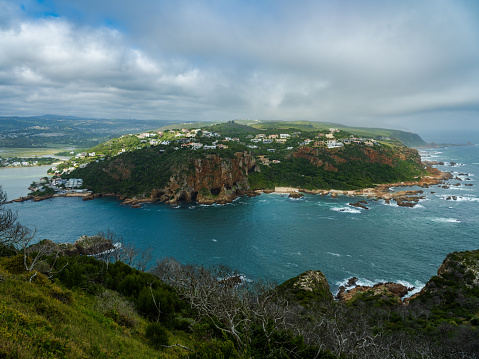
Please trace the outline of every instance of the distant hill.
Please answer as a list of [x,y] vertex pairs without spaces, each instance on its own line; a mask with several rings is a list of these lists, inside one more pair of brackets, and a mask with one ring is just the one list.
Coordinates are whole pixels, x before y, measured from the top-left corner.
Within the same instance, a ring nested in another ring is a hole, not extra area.
[[107,119],[93,119],[70,116],[46,115],[41,116],[21,117],[14,116],[8,117],[0,117],[0,147],[17,148],[37,148],[46,147],[73,146],[81,148],[87,148],[92,147],[111,138],[130,133],[135,133],[153,129],[173,123],[170,121],[159,120]]
[[255,124],[251,126],[258,129],[282,129],[295,128],[301,130],[326,130],[330,128],[336,128],[348,132],[353,133],[358,136],[370,137],[377,138],[381,137],[399,140],[400,142],[409,147],[417,147],[426,145],[426,143],[418,134],[397,130],[379,128],[353,127],[335,123],[308,121],[266,121]]

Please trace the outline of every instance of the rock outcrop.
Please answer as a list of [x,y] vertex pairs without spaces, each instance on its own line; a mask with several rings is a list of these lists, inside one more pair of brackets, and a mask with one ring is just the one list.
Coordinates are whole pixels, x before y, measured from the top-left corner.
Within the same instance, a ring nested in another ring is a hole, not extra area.
[[432,308],[439,305],[447,308],[453,312],[458,308],[464,310],[475,312],[479,311],[479,249],[474,251],[456,252],[448,254],[438,270],[437,275],[432,277],[426,284],[422,290],[407,300],[407,303],[411,305],[420,305]]
[[[372,286],[359,286],[357,285],[353,288],[348,290],[343,286],[340,287],[336,297],[342,304],[353,304],[360,301],[373,301],[376,303],[384,305],[386,304],[399,305],[403,304],[402,298],[412,289],[400,284],[392,282],[387,282],[385,283],[379,283]],[[350,278],[348,284],[352,282]],[[354,286],[356,283],[354,280],[353,282]]]
[[74,243],[55,243],[50,240],[46,239],[28,247],[27,251],[32,252],[41,252],[47,255],[59,253],[66,256],[85,255],[93,255],[105,252],[116,248],[111,240],[98,235],[92,236],[83,235]]
[[280,285],[278,287],[279,292],[291,299],[297,301],[301,304],[306,306],[324,302],[331,302],[333,299],[328,282],[324,275],[321,271],[316,271],[310,270],[284,282]]

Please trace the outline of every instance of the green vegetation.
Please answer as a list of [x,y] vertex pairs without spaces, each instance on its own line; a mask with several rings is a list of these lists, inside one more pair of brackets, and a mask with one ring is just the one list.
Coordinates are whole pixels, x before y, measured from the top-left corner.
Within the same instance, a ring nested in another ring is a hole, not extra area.
[[[405,147],[396,139],[385,139],[380,136],[391,132],[372,130],[368,133],[382,139],[362,138],[347,130],[324,128],[314,123],[262,123],[249,126],[230,121],[209,126],[194,130],[174,129],[138,135],[127,135],[107,141],[84,152],[57,167],[57,171],[76,168],[72,173],[62,174],[62,178],[83,178],[85,187],[97,193],[112,193],[124,196],[143,196],[154,190],[164,190],[172,176],[193,176],[196,170],[194,160],[211,158],[214,154],[229,163],[236,158],[236,152],[249,153],[256,158],[256,168],[246,175],[251,189],[263,189],[278,186],[290,186],[308,189],[328,189],[351,190],[368,187],[373,187],[377,184],[413,180],[424,174],[417,151]],[[328,141],[339,143],[342,147],[327,148]],[[178,173],[179,168],[188,170]]]
[[283,122],[273,121],[267,121],[252,125],[252,126],[258,129],[286,129],[293,128],[308,131],[314,130],[325,131],[330,128],[336,128],[356,135],[360,137],[370,137],[376,139],[388,138],[392,140],[396,140],[409,147],[416,147],[425,145],[426,143],[421,137],[414,133],[395,130],[375,128],[355,127],[345,126],[341,124],[311,121],[287,121]]
[[[140,263],[135,261],[138,251],[124,243],[116,252],[106,252],[102,249],[91,256],[66,255],[61,248],[46,240],[31,246],[32,233],[18,223],[15,213],[5,207],[6,197],[0,189],[0,357],[11,358],[231,358],[374,358],[397,357],[446,358],[475,358],[479,344],[479,296],[478,285],[479,251],[449,254],[436,276],[431,279],[423,291],[407,306],[400,306],[397,301],[381,295],[359,294],[348,306],[333,302],[324,276],[318,272],[307,272],[280,285],[259,279],[243,282],[239,273],[224,266],[207,267],[181,264],[171,259],[162,260],[149,272],[138,270],[124,263]],[[115,239],[110,233],[81,241],[93,249],[96,239]]]

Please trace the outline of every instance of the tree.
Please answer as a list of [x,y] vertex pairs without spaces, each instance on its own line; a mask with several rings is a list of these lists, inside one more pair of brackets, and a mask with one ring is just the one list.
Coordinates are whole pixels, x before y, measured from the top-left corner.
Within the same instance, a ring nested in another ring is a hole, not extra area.
[[27,227],[22,225],[17,221],[18,217],[18,214],[10,209],[6,209],[7,200],[7,196],[0,184],[0,255],[4,255],[8,253],[16,252],[23,243],[28,242],[33,238],[34,232]]

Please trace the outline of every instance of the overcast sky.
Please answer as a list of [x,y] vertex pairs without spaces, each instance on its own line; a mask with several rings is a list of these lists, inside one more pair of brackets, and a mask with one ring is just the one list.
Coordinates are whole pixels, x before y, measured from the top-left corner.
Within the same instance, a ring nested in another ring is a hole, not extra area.
[[0,0],[0,115],[32,115],[51,114],[109,118],[165,119],[187,121],[208,120],[228,120],[244,118],[264,120],[294,120],[299,119],[337,122],[343,124],[408,129],[415,132],[436,129],[467,127],[479,131],[479,1],[445,0],[360,0],[297,1],[265,0],[172,1],[150,0]]

